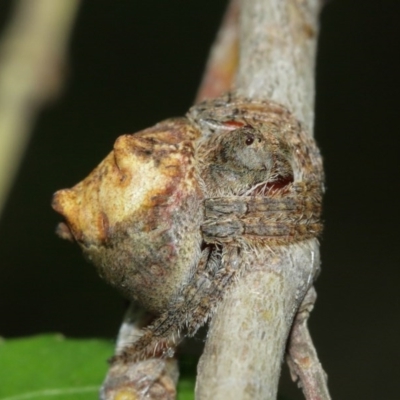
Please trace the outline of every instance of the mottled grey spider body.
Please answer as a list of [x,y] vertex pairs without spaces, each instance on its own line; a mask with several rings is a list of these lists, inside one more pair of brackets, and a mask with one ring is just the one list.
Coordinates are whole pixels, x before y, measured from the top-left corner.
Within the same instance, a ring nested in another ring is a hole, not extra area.
[[[200,227],[202,235],[204,250],[191,280],[181,291],[177,301],[147,329],[140,339],[118,356],[127,360],[138,359],[146,354],[152,357],[156,343],[165,340],[166,349],[170,340],[175,341],[179,336],[176,332],[185,332],[191,336],[212,314],[225,291],[241,271],[241,251],[256,251],[257,246],[275,246],[302,241],[318,235],[322,228],[320,220],[322,185],[322,168],[318,149],[291,114],[281,106],[268,102],[250,102],[226,96],[225,97],[195,106],[188,113],[188,120],[201,131],[201,137],[196,141],[194,158],[197,176],[204,195],[204,219]],[[306,173],[300,173],[300,164]]]
[[[204,102],[191,108],[185,119],[169,120],[125,139],[130,145],[122,150],[116,145],[114,157],[119,171],[124,171],[124,180],[118,179],[118,191],[126,181],[138,182],[131,177],[145,166],[151,165],[151,174],[146,178],[162,182],[147,189],[145,206],[127,215],[123,214],[115,224],[110,215],[109,198],[101,199],[93,176],[104,178],[114,166],[112,160],[100,165],[90,177],[72,189],[74,195],[62,193],[56,195],[55,208],[66,216],[71,232],[106,279],[155,315],[155,319],[135,342],[123,348],[113,359],[125,362],[131,362],[155,356],[169,356],[173,347],[182,335],[192,335],[209,319],[225,292],[244,268],[241,261],[243,252],[249,252],[302,241],[318,236],[322,228],[320,218],[323,181],[321,158],[314,142],[304,131],[298,121],[284,107],[272,102],[256,102],[227,95],[215,100]],[[101,219],[101,229],[96,231],[89,237],[80,226],[83,217],[68,214],[68,200],[76,202],[77,193],[81,196],[88,186],[101,207],[96,207],[89,221]],[[134,160],[128,164],[121,154],[128,158],[135,154]],[[129,165],[130,170],[123,170],[123,165]],[[119,198],[120,207],[127,208]]]

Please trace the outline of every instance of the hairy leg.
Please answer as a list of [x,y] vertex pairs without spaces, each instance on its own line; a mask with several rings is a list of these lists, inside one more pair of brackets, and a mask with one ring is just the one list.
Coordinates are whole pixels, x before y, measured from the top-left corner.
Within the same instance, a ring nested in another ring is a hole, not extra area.
[[240,268],[240,248],[236,246],[220,246],[210,245],[204,249],[200,262],[192,279],[168,310],[142,331],[142,335],[135,341],[118,352],[112,361],[126,363],[153,357],[171,357],[183,331],[188,336],[193,336],[201,326],[205,324],[214,311],[226,290],[233,281]]
[[[141,399],[164,400],[175,400],[176,396],[176,386],[179,375],[177,361],[175,358],[164,359],[156,358],[146,358],[148,359],[130,363],[115,362],[108,371],[100,391],[100,400],[112,400],[117,398],[143,400]],[[153,317],[132,303],[127,311],[120,329],[116,345],[116,354],[120,353],[136,339],[142,330],[144,325],[145,327]]]

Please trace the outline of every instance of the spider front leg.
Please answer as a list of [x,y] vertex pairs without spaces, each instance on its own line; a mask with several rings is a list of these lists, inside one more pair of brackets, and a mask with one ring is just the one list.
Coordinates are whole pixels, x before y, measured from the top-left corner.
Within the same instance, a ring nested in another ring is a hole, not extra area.
[[317,236],[322,231],[322,225],[319,219],[321,200],[316,188],[312,184],[297,183],[292,184],[283,191],[273,192],[266,196],[237,196],[213,198],[205,200],[205,212],[206,220],[202,227],[203,238],[209,242],[222,243],[246,243],[253,242],[274,245],[278,245],[297,242]]
[[215,309],[223,294],[234,278],[239,269],[240,263],[240,249],[235,246],[219,246],[211,244],[205,247],[195,272],[189,283],[177,297],[168,310],[142,331],[142,335],[131,344],[121,349],[112,360],[113,363],[130,363],[153,357],[172,357],[176,346],[182,336],[183,331],[187,336],[193,336],[201,326],[205,324]]

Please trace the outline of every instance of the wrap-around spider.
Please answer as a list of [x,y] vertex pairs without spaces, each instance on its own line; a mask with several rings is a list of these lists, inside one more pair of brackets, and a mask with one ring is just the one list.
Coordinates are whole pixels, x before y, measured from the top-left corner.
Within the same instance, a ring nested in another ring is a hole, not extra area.
[[89,260],[95,264],[101,276],[124,293],[127,298],[138,303],[156,317],[137,340],[121,350],[113,359],[122,362],[131,362],[155,356],[169,355],[180,337],[193,334],[209,319],[225,292],[244,269],[252,267],[242,263],[242,252],[257,252],[260,248],[273,250],[278,246],[299,242],[318,236],[322,228],[320,219],[323,178],[321,158],[314,142],[291,113],[280,105],[272,102],[249,100],[230,94],[201,103],[191,108],[185,118],[170,119],[135,134],[118,137],[113,150],[87,178],[72,188],[57,192],[52,206],[66,218],[66,224],[60,224],[58,231],[62,237],[76,240]]

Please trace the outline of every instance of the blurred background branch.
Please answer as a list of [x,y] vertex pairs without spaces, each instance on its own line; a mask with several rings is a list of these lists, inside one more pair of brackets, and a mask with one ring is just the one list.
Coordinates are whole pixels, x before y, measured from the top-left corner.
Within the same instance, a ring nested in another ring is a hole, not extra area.
[[53,99],[59,93],[64,79],[66,51],[70,32],[80,0],[20,0],[15,3],[15,10],[0,44],[0,215],[29,138],[36,116],[45,103]]

